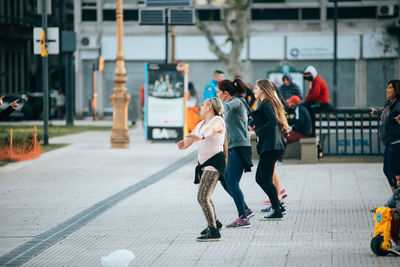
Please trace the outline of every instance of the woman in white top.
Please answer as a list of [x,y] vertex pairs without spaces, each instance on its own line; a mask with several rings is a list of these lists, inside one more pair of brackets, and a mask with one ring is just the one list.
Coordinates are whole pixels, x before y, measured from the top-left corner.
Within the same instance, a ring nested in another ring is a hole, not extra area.
[[199,122],[194,130],[183,140],[178,143],[178,148],[182,150],[187,148],[197,141],[199,141],[198,156],[198,165],[196,171],[195,183],[200,183],[197,197],[207,221],[208,227],[202,231],[200,236],[197,237],[197,241],[218,241],[221,236],[219,230],[223,226],[216,218],[215,208],[211,198],[213,192],[218,181],[224,179],[226,166],[226,155],[224,151],[226,150],[226,129],[223,114],[224,110],[221,102],[218,98],[214,97],[204,101],[201,107],[200,116],[203,120]]

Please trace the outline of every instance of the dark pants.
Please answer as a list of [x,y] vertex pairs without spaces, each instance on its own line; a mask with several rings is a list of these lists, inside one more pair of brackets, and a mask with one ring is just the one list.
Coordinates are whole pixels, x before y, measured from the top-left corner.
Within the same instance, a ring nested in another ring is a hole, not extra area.
[[238,213],[238,217],[243,216],[243,218],[247,218],[245,210],[249,208],[248,207],[244,200],[244,196],[239,185],[243,174],[244,168],[242,161],[238,153],[237,153],[234,148],[230,150],[230,152],[227,167],[226,177],[227,183],[224,187],[228,193],[233,199],[235,203]]
[[309,112],[312,122],[312,133],[311,137],[315,137],[315,123],[316,117],[315,119],[315,114],[324,111],[330,111],[332,110],[332,106],[328,103],[303,103],[304,107],[306,107]]
[[400,143],[396,143],[398,144],[393,144],[386,146],[384,152],[384,156],[383,171],[388,180],[389,183],[391,187],[397,188],[396,180],[395,175],[398,170],[400,170]]
[[267,151],[263,153],[260,157],[256,173],[256,183],[260,186],[270,199],[272,206],[274,210],[280,208],[280,203],[275,185],[273,183],[273,175],[274,171],[275,163],[281,155],[283,151],[273,150],[275,151]]

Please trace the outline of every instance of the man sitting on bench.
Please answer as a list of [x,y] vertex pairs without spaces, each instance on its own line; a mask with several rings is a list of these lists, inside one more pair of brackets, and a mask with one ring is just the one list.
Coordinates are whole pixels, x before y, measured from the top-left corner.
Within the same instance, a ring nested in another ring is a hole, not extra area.
[[312,121],[310,115],[308,111],[304,106],[300,105],[300,98],[295,95],[286,100],[289,107],[294,115],[294,118],[288,119],[288,123],[291,127],[291,129],[283,134],[287,140],[287,144],[290,144],[299,141],[300,139],[310,137],[312,134]]

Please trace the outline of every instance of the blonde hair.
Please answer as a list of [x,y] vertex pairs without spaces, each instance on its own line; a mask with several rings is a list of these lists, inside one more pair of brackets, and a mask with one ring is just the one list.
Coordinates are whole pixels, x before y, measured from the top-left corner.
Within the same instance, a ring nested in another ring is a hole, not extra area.
[[271,81],[270,81],[266,79],[256,80],[256,85],[266,94],[266,98],[272,103],[275,113],[276,116],[278,120],[281,131],[286,130],[289,128],[289,127],[285,114],[286,113],[284,107],[282,103],[278,97],[274,86]]
[[216,97],[210,97],[212,98],[208,98],[209,102],[210,106],[211,105],[215,115],[221,116],[223,119],[224,115],[224,108],[222,103],[220,99]]
[[[214,112],[214,114],[223,118],[224,116],[224,108],[222,103],[220,99],[216,97],[210,97],[212,98],[208,98],[210,104]],[[227,132],[225,128],[225,138],[223,146],[226,162],[227,160],[228,162],[229,154],[227,142]]]

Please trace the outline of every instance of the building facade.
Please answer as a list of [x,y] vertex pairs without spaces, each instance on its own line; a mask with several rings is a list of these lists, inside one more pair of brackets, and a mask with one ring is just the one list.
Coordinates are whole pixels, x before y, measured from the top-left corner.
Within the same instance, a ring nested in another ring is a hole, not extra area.
[[[320,74],[327,82],[329,87],[333,89],[333,17],[334,3],[330,0],[253,0],[250,11],[249,34],[242,53],[245,69],[242,75],[246,81],[253,83],[258,79],[267,77],[268,72],[279,70],[285,63],[300,72],[308,65],[314,65]],[[385,98],[384,90],[388,81],[400,77],[399,44],[399,0],[374,0],[338,1],[338,64],[336,102],[337,108],[364,108],[372,106],[381,106]],[[115,0],[74,0],[74,25],[77,36],[77,50],[75,54],[76,100],[76,117],[83,117],[90,114],[90,101],[93,91],[93,77],[97,78],[98,107],[99,115],[106,118],[112,116],[112,106],[109,97],[112,93],[116,50]],[[165,58],[165,26],[141,26],[138,22],[140,8],[144,8],[144,1],[132,0],[124,0],[124,47],[128,81],[126,86],[133,99],[130,105],[130,117],[134,119],[140,108],[140,88],[144,81],[144,62],[163,62]],[[175,26],[174,53],[177,62],[186,62],[190,65],[189,80],[193,82],[200,96],[203,94],[203,89],[212,77],[213,69],[227,69],[209,49],[207,40],[195,26]],[[216,40],[226,52],[230,50],[226,42],[227,36],[221,21],[223,0],[196,0],[194,6],[200,18],[208,24]],[[101,55],[105,60],[104,71],[92,74]]]

